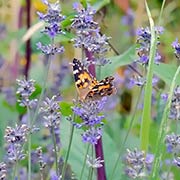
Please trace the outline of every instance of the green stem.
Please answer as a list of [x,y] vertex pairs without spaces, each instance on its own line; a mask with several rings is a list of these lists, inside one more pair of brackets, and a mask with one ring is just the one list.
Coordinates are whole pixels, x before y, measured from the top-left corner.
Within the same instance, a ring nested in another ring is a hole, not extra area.
[[91,167],[89,171],[89,176],[88,180],[92,180],[93,176],[93,168]]
[[114,174],[120,161],[120,159],[122,156],[123,151],[127,140],[133,125],[133,124],[137,110],[138,105],[140,97],[141,97],[142,92],[143,88],[141,88],[139,95],[137,99],[136,106],[135,104],[135,109],[132,116],[129,127],[123,142],[120,149],[118,157],[113,168],[112,173],[110,177],[110,178],[107,179],[113,180]]
[[168,169],[167,173],[168,171],[166,178],[166,180],[169,180],[169,177],[171,170],[173,162],[173,159],[172,161],[171,159],[170,164],[168,168]]
[[46,87],[48,76],[50,66],[51,62],[51,56],[50,55],[46,55],[48,56],[47,59],[48,62],[46,66],[45,71],[43,82],[41,93],[38,101],[37,107],[35,111],[35,113],[32,120],[32,126],[35,122],[38,114],[39,109],[45,93]]
[[[89,170],[88,180],[92,180],[93,176],[93,167],[90,167]],[[91,156],[93,160],[94,154],[93,156],[94,152],[93,154],[94,148],[93,150],[93,145],[91,146],[92,148]]]
[[30,129],[28,136],[28,180],[31,180],[31,122],[30,115],[30,111],[29,107],[27,107],[28,121],[28,126]]
[[166,0],[163,0],[163,1],[160,12],[159,18],[158,25],[161,25],[162,14],[163,12]]
[[82,169],[81,171],[80,180],[82,180],[83,175],[85,166],[86,165],[87,155],[89,150],[90,144],[88,144],[87,150],[85,156]]
[[146,10],[149,18],[151,33],[151,41],[149,58],[149,62],[147,72],[147,81],[145,85],[144,106],[142,116],[142,121],[140,135],[141,149],[145,151],[149,150],[148,149],[149,139],[149,134],[151,119],[151,102],[152,88],[152,84],[153,72],[154,62],[156,50],[156,37],[155,32],[153,19],[152,18],[147,4],[145,0],[145,2]]
[[51,128],[53,142],[54,148],[55,161],[56,169],[56,175],[59,176],[59,169],[58,166],[59,168],[58,163],[58,156],[56,143],[56,139],[54,131],[54,127]]
[[18,166],[18,161],[17,159],[14,167],[13,172],[12,180],[16,179],[16,177]]
[[172,81],[171,87],[170,88],[170,92],[168,98],[167,103],[165,107],[162,119],[159,130],[158,138],[157,140],[156,149],[155,158],[152,171],[150,178],[152,180],[156,180],[159,172],[160,163],[162,158],[163,150],[164,137],[165,137],[167,129],[167,121],[171,105],[171,101],[173,94],[177,79],[180,72],[180,66],[179,66],[176,72]]
[[100,79],[101,79],[101,66],[97,66],[97,78]]
[[[62,170],[62,180],[64,180],[65,176],[66,169],[67,165],[67,163],[69,156],[72,142],[74,130],[74,126],[72,125],[71,127],[71,131],[69,143],[67,153],[66,155],[64,164]],[[75,117],[75,114],[73,114],[73,121]]]

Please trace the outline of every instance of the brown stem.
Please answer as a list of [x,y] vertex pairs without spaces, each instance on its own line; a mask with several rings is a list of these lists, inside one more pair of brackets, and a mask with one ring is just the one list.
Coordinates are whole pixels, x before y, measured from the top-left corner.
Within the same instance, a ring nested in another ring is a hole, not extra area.
[[[28,77],[31,61],[31,51],[32,53],[31,48],[31,41],[29,38],[26,43],[26,63],[24,71],[24,76],[25,74],[26,79],[28,79]],[[27,14],[26,19],[26,23],[27,29],[29,29],[31,25],[31,14],[30,16],[31,8],[31,0],[27,0],[26,3],[26,10]]]
[[[99,156],[101,160],[104,160],[103,149],[102,142],[102,138],[100,138],[97,142],[97,144],[95,146],[95,150],[96,158],[99,158]],[[103,166],[97,169],[97,180],[106,180],[106,176],[105,167],[104,161],[102,164]],[[88,68],[89,72],[93,75],[92,76],[96,77],[95,65],[94,64],[90,64],[90,66]],[[89,51],[86,49],[85,48],[85,52],[87,59],[88,57],[88,61],[92,61],[93,59],[93,53]]]
[[[95,150],[96,158],[100,157],[101,160],[104,160],[103,148],[102,143],[102,138],[100,138],[95,146]],[[97,180],[106,180],[105,164],[104,162],[100,163],[102,164],[102,167],[98,168],[97,171]]]

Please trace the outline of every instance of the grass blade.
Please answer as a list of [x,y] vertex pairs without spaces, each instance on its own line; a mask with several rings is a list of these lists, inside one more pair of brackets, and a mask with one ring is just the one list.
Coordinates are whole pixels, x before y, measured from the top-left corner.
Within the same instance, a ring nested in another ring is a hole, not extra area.
[[153,18],[152,20],[151,14],[146,1],[145,2],[146,10],[147,12],[150,24],[151,36],[151,42],[149,58],[149,62],[147,72],[147,81],[145,85],[145,91],[144,102],[144,106],[143,110],[142,119],[141,130],[140,135],[141,149],[146,151],[148,149],[149,139],[149,133],[151,118],[151,103],[152,85],[153,71],[155,55],[156,51],[156,37],[155,32]]

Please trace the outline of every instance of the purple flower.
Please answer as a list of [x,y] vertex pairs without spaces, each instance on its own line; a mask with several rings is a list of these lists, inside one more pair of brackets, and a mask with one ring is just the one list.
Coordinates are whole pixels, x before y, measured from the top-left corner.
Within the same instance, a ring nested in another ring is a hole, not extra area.
[[179,60],[180,58],[180,43],[178,42],[178,38],[176,38],[176,40],[172,43],[172,47],[175,49],[174,53],[177,59]]
[[53,55],[59,53],[63,53],[64,51],[64,47],[63,46],[59,47],[55,46],[57,45],[51,44],[47,45],[43,45],[41,44],[43,43],[39,42],[35,45],[37,45],[37,49],[39,49],[43,52],[42,53],[49,55]]
[[174,89],[174,93],[171,101],[171,105],[169,117],[170,119],[179,120],[180,120],[180,86],[178,86]]
[[91,127],[91,128],[85,131],[82,135],[82,141],[86,143],[89,143],[94,145],[98,143],[96,142],[101,138],[102,134],[102,129],[100,128]]
[[138,36],[137,39],[138,43],[141,45],[145,47],[148,47],[148,49],[150,44],[151,38],[151,36],[149,27],[144,28],[142,27],[140,28],[138,28],[136,32],[137,36]]
[[132,76],[134,77],[129,77],[126,83],[127,88],[130,89],[135,86],[135,85],[140,87],[144,85],[146,83],[146,79],[144,77],[136,76]]
[[27,139],[27,135],[29,131],[29,129],[26,124],[24,124],[17,126],[16,124],[15,128],[10,127],[8,126],[5,131],[5,135],[4,137],[7,143],[21,144],[25,143]]
[[[61,27],[61,23],[65,18],[66,17],[61,14],[61,10],[59,2],[53,3],[49,3],[48,1],[44,0],[43,1],[43,3],[48,6],[47,12],[48,13],[44,14],[40,12],[37,12],[38,16],[39,16],[40,20],[44,21],[46,23],[45,25],[45,29],[41,32],[46,34],[52,39],[53,39],[59,34],[65,34]],[[57,48],[55,44],[43,45],[39,42],[38,44],[37,42],[37,48],[41,50],[44,54],[51,55],[49,54],[53,55],[57,53],[63,53],[64,51],[64,47],[62,46],[58,47]]]
[[79,4],[75,3],[74,8],[75,9],[77,13],[72,21],[71,27],[75,30],[76,34],[76,37],[72,39],[76,48],[84,48],[89,52],[93,53],[93,59],[96,65],[104,65],[110,61],[105,58],[105,55],[109,49],[108,43],[109,37],[104,36],[106,35],[101,35],[100,30],[100,26],[99,28],[98,23],[93,20],[93,17],[96,11],[95,11],[88,5],[86,9],[81,6],[81,4]]
[[93,101],[89,100],[79,103],[81,104],[76,104],[72,109],[76,115],[77,115],[82,119],[82,123],[79,123],[74,124],[76,127],[76,124],[77,124],[77,128],[78,126],[79,128],[83,126],[89,127],[100,124],[102,123],[102,119],[104,119],[104,115],[99,115],[99,114],[103,109],[107,100],[107,98],[105,97],[100,100],[97,100]]
[[177,166],[178,167],[180,167],[180,157],[175,157],[173,160],[173,164]]
[[41,172],[44,168],[45,168],[46,164],[43,159],[42,148],[43,147],[38,147],[36,150],[36,152],[39,164]]
[[149,57],[148,56],[143,54],[144,55],[140,56],[139,62],[143,64],[147,64],[149,60]]
[[171,44],[173,48],[179,47],[178,38],[176,38],[176,40]]
[[43,32],[47,34],[50,38],[54,38],[57,34],[65,34],[65,32],[63,32],[61,28],[56,24],[52,24],[50,25],[45,27],[45,30]]
[[33,80],[24,80],[26,79],[20,80],[18,79],[16,80],[19,87],[18,88],[16,93],[21,95],[23,97],[29,97],[35,90],[34,83],[36,82]]
[[160,63],[162,59],[161,55],[157,52],[156,51],[155,59],[155,63],[158,64]]
[[72,109],[76,115],[80,117],[81,118],[81,122],[72,121],[72,118],[69,119],[74,126],[78,128],[82,128],[83,126],[86,130],[82,133],[82,138],[83,142],[87,142],[92,144],[96,144],[98,139],[102,136],[102,131],[101,126],[103,125],[102,120],[103,120],[105,116],[100,114],[103,110],[105,107],[105,103],[107,102],[107,98],[105,97],[100,100],[86,100],[82,102],[76,102],[75,106],[72,107]]
[[139,151],[136,149],[135,149],[132,151],[131,152],[128,148],[127,150],[127,153],[125,157],[125,161],[126,165],[125,171],[126,175],[133,179],[140,178],[148,176],[151,170],[154,158],[155,157],[151,154],[147,154],[145,157],[145,153],[143,151]]
[[26,155],[25,156],[24,151],[22,145],[18,144],[8,144],[6,147],[7,157],[6,157],[8,162],[11,164],[14,164],[18,161],[20,161],[24,159]]
[[86,162],[89,167],[95,168],[99,168],[103,166],[102,164],[104,161],[105,160],[101,160],[100,157],[93,159],[95,158],[88,156],[90,155],[87,155],[87,159]]
[[173,133],[172,134],[166,135],[165,141],[166,145],[167,152],[170,153],[178,154],[180,151],[180,135],[177,135]]
[[57,176],[55,171],[50,171],[50,180],[59,180],[61,179]]
[[6,153],[7,151],[6,157],[8,162],[12,164],[16,163],[16,162],[21,160],[25,158],[25,156],[23,148],[24,145],[27,140],[27,136],[29,132],[29,128],[24,124],[20,125],[15,127],[16,128],[8,127],[7,127],[5,131],[5,135],[4,137],[6,141]]
[[164,30],[165,29],[161,26],[156,26],[155,29],[156,34],[158,35],[163,34]]
[[7,171],[7,167],[5,163],[3,162],[1,162],[0,165],[0,178],[1,180],[5,180],[6,179]]
[[16,80],[18,85],[18,90],[17,88],[16,94],[19,94],[20,95],[20,99],[17,101],[20,102],[20,106],[23,106],[33,108],[34,104],[36,104],[37,100],[36,99],[30,100],[30,97],[35,90],[35,89],[34,85],[35,81],[31,79],[32,80],[25,80],[25,78],[21,80],[18,79]]
[[127,153],[125,157],[125,161],[127,166],[126,165],[125,172],[130,178],[136,179],[134,178],[136,178],[145,176],[144,171],[145,165],[144,161],[145,163],[145,153],[142,151],[137,151],[137,149],[133,150],[135,151],[129,151],[131,150],[127,149]]
[[58,24],[65,19],[65,15],[64,17],[61,13],[61,10],[59,2],[54,3],[50,3],[47,1],[43,1],[45,5],[46,4],[48,7],[47,12],[48,13],[44,14],[40,12],[37,12],[38,16],[39,16],[40,20],[42,20],[49,24]]
[[147,154],[146,157],[145,162],[146,168],[149,173],[151,172],[154,159],[154,155],[152,154]]
[[40,112],[44,114],[43,115],[45,121],[44,123],[45,127],[50,128],[50,131],[52,127],[53,129],[59,126],[61,118],[60,110],[59,101],[57,96],[53,96],[51,99],[47,98],[46,99],[43,103],[43,105],[40,109]]
[[164,102],[166,102],[168,98],[168,94],[167,93],[163,93],[162,92],[161,97]]
[[87,9],[85,9],[80,5],[82,4],[77,4],[76,2],[73,6],[74,10],[76,10],[77,13],[74,18],[72,22],[71,27],[80,33],[87,34],[87,33],[89,34],[90,32],[94,32],[94,30],[98,28],[98,23],[96,23],[93,19],[93,17],[96,12],[96,11],[92,9],[92,7],[88,5]]
[[[149,27],[144,28],[142,27],[143,28],[138,28],[136,33],[137,35],[137,43],[139,46],[137,49],[137,53],[139,57],[139,59],[135,61],[138,62],[143,65],[147,65],[149,61],[149,55],[151,40],[151,33]],[[159,35],[163,33],[163,28],[161,27],[155,27],[155,32],[157,35],[159,39]],[[161,57],[159,53],[158,54],[158,50],[156,50],[155,60],[154,58],[154,60],[157,65],[161,60]],[[157,40],[157,47],[160,43],[159,40],[158,42]]]
[[155,86],[158,84],[159,80],[160,79],[156,76],[154,76],[152,80],[152,85]]

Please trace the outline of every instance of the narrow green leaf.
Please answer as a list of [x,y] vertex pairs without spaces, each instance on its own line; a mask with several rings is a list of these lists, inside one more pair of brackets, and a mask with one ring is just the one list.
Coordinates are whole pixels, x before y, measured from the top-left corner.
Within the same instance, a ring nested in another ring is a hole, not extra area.
[[67,15],[65,21],[64,19],[61,23],[62,28],[66,28],[66,27],[71,25],[72,21],[73,17],[74,19],[75,13],[70,13],[72,14]]
[[154,163],[152,172],[150,178],[150,179],[155,180],[159,179],[158,178],[160,164],[163,152],[164,137],[165,137],[167,129],[167,125],[168,115],[170,110],[171,102],[175,86],[176,86],[176,82],[180,73],[180,66],[179,66],[176,72],[172,81],[171,88],[170,86],[170,91],[166,105],[164,111],[161,123],[159,130],[158,138],[156,146],[156,150]]
[[85,9],[87,6],[87,1],[85,0],[80,0],[80,2],[83,6]]
[[97,0],[99,1],[95,0],[97,1],[92,5],[93,9],[95,9],[97,12],[99,10],[106,5],[110,3],[110,0]]
[[[86,144],[82,142],[81,137],[82,130],[78,129],[74,129],[72,145],[71,144],[71,149],[68,160],[68,163],[71,164],[72,169],[76,176],[77,177],[79,178],[80,176],[83,163],[85,154],[86,154]],[[70,134],[70,127],[72,126],[67,120],[63,119],[61,123],[61,135],[60,135],[62,142],[63,151],[63,155],[66,154],[66,153],[68,149],[68,141]],[[85,168],[84,173],[84,178],[82,179],[87,179],[88,173],[88,168]]]
[[[167,84],[170,86],[175,73],[177,69],[177,67],[175,65],[169,64],[160,63],[159,65],[155,65],[154,68],[154,73]],[[180,85],[180,78],[178,78],[176,83]]]
[[[69,157],[68,161],[71,166],[73,171],[76,175],[77,179],[79,179],[81,172],[82,167],[87,148],[87,144],[86,144],[82,142],[81,133],[84,131],[81,129],[75,129],[74,132],[73,136],[73,140]],[[107,176],[109,176],[111,172],[113,167],[113,163],[114,163],[118,156],[117,150],[118,152],[118,150],[114,142],[106,132],[104,130],[103,135],[103,143],[104,151],[105,163],[107,172]],[[64,120],[62,120],[61,127],[61,135],[60,135],[62,142],[63,152],[64,155],[67,150],[68,143],[67,139],[69,138],[70,130],[70,124],[68,121]],[[87,165],[86,164],[82,179],[87,179],[88,175],[88,171],[89,169]],[[119,163],[118,168],[118,170],[123,171],[122,163]],[[119,172],[117,172],[114,177],[114,179],[118,179],[119,175]]]
[[135,59],[135,46],[130,47],[126,52],[125,51],[122,55],[114,56],[109,58],[111,62],[111,63],[106,65],[102,67],[101,68],[101,77],[103,78],[111,75],[115,73],[116,69],[120,67],[120,66],[124,66],[132,63]]
[[144,105],[142,116],[141,130],[140,133],[141,149],[146,151],[148,150],[149,140],[149,133],[151,118],[151,102],[152,86],[153,70],[154,66],[154,62],[156,50],[156,37],[155,32],[153,18],[152,20],[151,14],[146,1],[145,2],[146,9],[150,24],[151,34],[151,42],[149,58],[149,62],[147,72],[147,82],[145,85]]
[[164,8],[166,0],[163,0],[160,12],[159,19],[159,23],[158,21],[159,27],[161,25],[162,17],[162,15]]
[[68,42],[72,40],[73,37],[74,39],[75,35],[74,34],[66,31],[65,34],[61,34],[59,35],[55,38],[55,42]]

